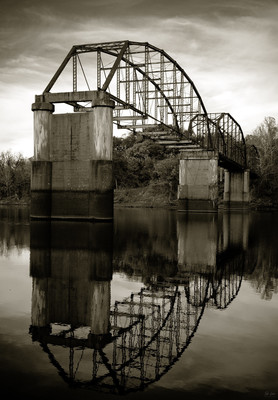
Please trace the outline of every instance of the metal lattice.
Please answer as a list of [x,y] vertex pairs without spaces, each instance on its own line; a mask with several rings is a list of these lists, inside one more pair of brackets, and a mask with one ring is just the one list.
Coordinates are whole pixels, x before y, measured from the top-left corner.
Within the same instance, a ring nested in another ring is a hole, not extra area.
[[[193,273],[164,279],[160,283],[156,281],[148,286],[120,301],[115,302],[110,313],[110,334],[106,339],[94,342],[90,340],[90,327],[74,327],[52,323],[47,332],[43,329],[33,333],[33,339],[40,341],[43,348],[48,354],[50,359],[66,382],[73,386],[111,392],[121,394],[144,389],[148,385],[160,379],[177,361],[191,342],[197,330],[204,312],[208,305],[221,309],[226,308],[238,294],[243,276],[238,274],[238,264],[242,265],[242,259],[234,261],[229,261],[224,268],[212,275]],[[54,356],[58,345],[63,346],[64,352],[59,351],[57,360]]]
[[[229,113],[208,114],[201,97],[193,82],[177,62],[164,51],[148,43],[128,41],[119,41],[103,43],[77,45],[72,48],[45,89],[43,95],[49,93],[72,57],[72,91],[91,90],[107,91],[115,102],[114,122],[118,129],[124,129],[150,136],[156,140],[171,139],[171,146],[186,147],[185,139],[191,142],[186,145],[196,144],[201,147],[218,151],[223,160],[230,160],[244,169],[247,165],[247,153],[245,141],[241,127]],[[90,103],[86,104],[70,102],[76,112],[90,107]],[[80,59],[89,55],[93,57],[87,65]]]

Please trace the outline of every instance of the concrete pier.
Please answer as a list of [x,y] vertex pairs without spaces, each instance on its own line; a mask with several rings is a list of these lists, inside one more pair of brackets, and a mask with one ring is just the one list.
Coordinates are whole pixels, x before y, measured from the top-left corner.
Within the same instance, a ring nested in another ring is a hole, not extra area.
[[198,211],[217,211],[218,189],[218,155],[213,151],[203,150],[199,149],[196,151],[185,151],[180,153],[179,172],[178,201],[179,210]]
[[246,208],[250,200],[250,172],[249,170],[233,172],[231,171],[225,170],[224,189],[224,197],[223,195],[224,206],[230,208]]
[[[113,112],[114,104],[107,93],[100,91],[89,91],[85,92],[49,93],[36,97],[36,102],[31,106],[34,113],[34,159],[32,163],[31,202],[31,218],[48,219],[74,219],[97,220],[108,220],[113,218],[113,194],[114,186],[112,162],[113,136]],[[68,103],[90,101],[91,107],[82,112],[63,114],[54,114],[54,103]]]

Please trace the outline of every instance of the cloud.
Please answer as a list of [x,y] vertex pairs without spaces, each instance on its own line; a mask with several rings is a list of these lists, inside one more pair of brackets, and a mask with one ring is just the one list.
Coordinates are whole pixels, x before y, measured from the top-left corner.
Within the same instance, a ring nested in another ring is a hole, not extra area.
[[[24,1],[2,0],[2,12],[0,18],[1,43],[0,50],[1,101],[0,142],[3,148],[4,144],[16,145],[9,138],[19,137],[19,142],[25,136],[26,151],[32,153],[32,114],[29,110],[35,94],[40,94],[52,77],[71,47],[75,44],[122,40],[146,41],[164,50],[181,65],[197,87],[209,112],[227,111],[231,113],[242,126],[245,132],[249,133],[261,122],[265,115],[277,116],[277,102],[278,82],[277,77],[278,51],[276,43],[278,35],[278,5],[276,1],[268,0],[234,0],[227,2],[216,0],[173,1],[119,0],[82,0],[78,2],[67,0],[56,1],[50,0],[46,3],[29,0]],[[16,122],[14,117],[16,109]]]

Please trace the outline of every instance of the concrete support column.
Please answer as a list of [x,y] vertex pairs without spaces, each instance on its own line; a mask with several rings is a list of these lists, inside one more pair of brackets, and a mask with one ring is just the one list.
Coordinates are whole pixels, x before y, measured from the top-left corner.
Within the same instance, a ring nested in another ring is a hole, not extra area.
[[218,191],[218,155],[213,151],[199,150],[197,151],[185,151],[180,154],[179,174],[178,203],[179,210],[210,211],[217,211]]
[[[51,116],[54,111],[54,106],[50,103],[41,101],[37,101],[32,104],[32,110],[34,113],[34,161],[49,161],[50,152],[50,148],[51,122]],[[40,100],[40,96],[36,96],[36,100]]]
[[229,202],[230,200],[230,172],[227,170],[225,170],[224,175],[224,189],[223,198],[224,202]]
[[113,158],[113,113],[114,103],[107,99],[107,102],[103,105],[98,104],[98,102],[92,103],[93,124],[92,128],[93,146],[92,152],[93,158],[91,163],[92,173],[90,185],[89,214],[93,219],[113,219],[114,188],[114,182],[112,158]]
[[[114,103],[106,92],[98,91],[90,92],[46,93],[41,96],[36,96],[36,102],[32,107],[34,114],[34,160],[32,164],[32,188],[31,217],[39,218],[93,220],[111,220],[113,216],[113,201],[114,185],[112,159],[113,139],[113,113]],[[52,114],[54,108],[51,102],[78,102],[90,100],[92,107],[79,112],[64,114]]]
[[33,215],[44,218],[49,218],[51,214],[51,192],[52,170],[52,164],[50,158],[51,134],[51,128],[52,114],[54,110],[53,104],[43,101],[40,96],[36,96],[36,101],[32,106],[32,110],[34,113],[34,159],[32,163],[31,184],[31,216]]
[[244,172],[243,193],[243,201],[245,202],[249,202],[250,200],[250,170],[245,170]]
[[225,206],[235,208],[243,208],[247,206],[250,200],[250,170],[240,171],[231,171],[225,170],[224,193],[223,198]]

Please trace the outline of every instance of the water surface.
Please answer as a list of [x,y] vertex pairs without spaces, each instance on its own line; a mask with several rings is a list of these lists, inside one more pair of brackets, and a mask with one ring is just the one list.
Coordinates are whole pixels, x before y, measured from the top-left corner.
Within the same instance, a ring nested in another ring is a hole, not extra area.
[[173,211],[134,209],[116,210],[114,223],[29,222],[29,209],[1,207],[0,214],[0,308],[1,394],[29,399],[115,399],[123,397],[130,399],[168,398],[172,396],[178,399],[241,399],[278,398],[278,354],[277,329],[278,317],[277,274],[278,254],[277,237],[278,215],[270,213],[185,214]]

